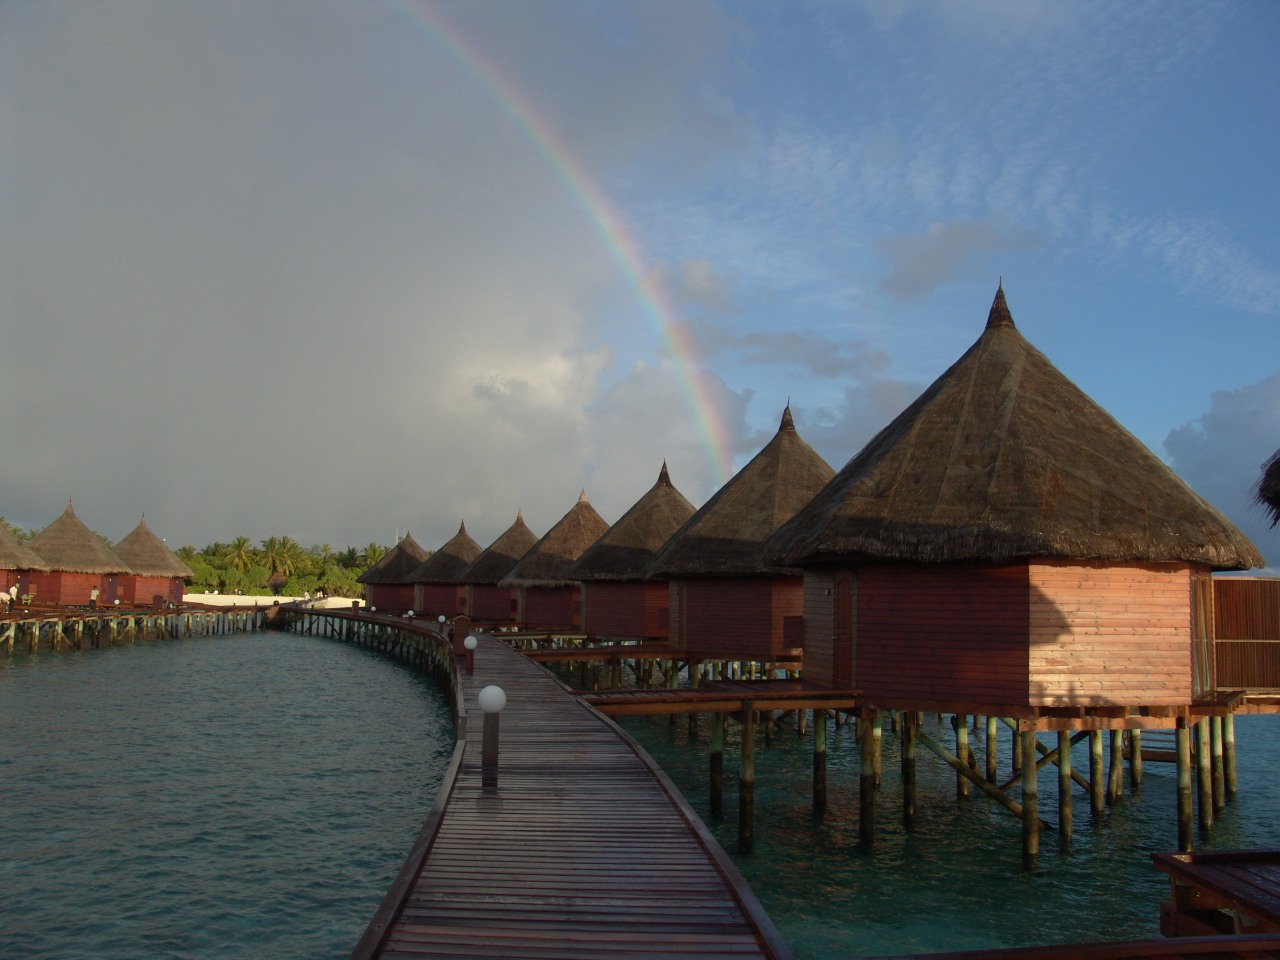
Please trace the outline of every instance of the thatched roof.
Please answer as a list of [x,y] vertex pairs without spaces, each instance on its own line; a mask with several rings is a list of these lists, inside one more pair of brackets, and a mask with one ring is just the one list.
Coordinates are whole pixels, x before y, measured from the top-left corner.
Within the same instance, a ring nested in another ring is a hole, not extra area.
[[497,585],[539,539],[523,521],[522,513],[518,512],[515,522],[465,569],[457,576],[457,582],[462,583]]
[[568,574],[573,580],[638,580],[644,578],[644,569],[656,553],[695,512],[695,508],[671,483],[665,461],[657,481],[646,494],[581,555]]
[[1271,526],[1275,527],[1280,521],[1280,449],[1263,465],[1263,472],[1258,484],[1257,493],[1257,501],[1264,506],[1271,520]]
[[593,544],[605,533],[609,526],[590,504],[583,489],[576,504],[520,560],[498,585],[505,587],[552,587],[567,586],[577,582],[568,572],[587,548]]
[[1044,557],[1132,562],[1185,561],[1223,569],[1247,569],[1263,560],[1252,544],[1229,522],[1051,364],[1016,330],[1002,290],[997,292],[983,333],[965,354],[845,466],[831,483],[769,542],[764,553],[776,561],[800,564],[861,557],[926,562],[972,561],[997,563]]
[[784,411],[778,432],[770,442],[705,504],[660,549],[646,569],[646,576],[669,579],[684,576],[762,574],[778,572],[777,565],[761,559],[759,548],[768,537],[812,499],[835,472],[798,434],[788,406]]
[[428,557],[427,551],[417,544],[410,534],[406,533],[405,537],[401,540],[379,560],[357,578],[357,582],[365,584],[382,585],[405,585],[411,583],[410,576]]
[[12,571],[49,571],[49,566],[28,544],[17,537],[6,523],[0,522],[0,569]]
[[461,522],[458,533],[410,574],[409,580],[414,583],[453,583],[464,569],[480,555],[482,548],[466,531],[465,522]]
[[114,553],[129,565],[133,574],[149,577],[173,577],[186,578],[194,576],[192,570],[157,536],[148,527],[143,516],[135,529],[113,547]]
[[33,537],[28,544],[48,565],[47,569],[73,573],[106,574],[132,573],[129,565],[119,557],[75,515],[70,500],[62,515]]

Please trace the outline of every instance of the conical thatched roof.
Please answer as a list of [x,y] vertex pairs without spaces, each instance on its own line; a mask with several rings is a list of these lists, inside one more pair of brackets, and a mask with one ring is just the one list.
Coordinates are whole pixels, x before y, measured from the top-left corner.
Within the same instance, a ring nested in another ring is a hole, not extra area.
[[0,522],[0,569],[12,571],[49,571],[49,566],[28,544],[17,537],[6,523]]
[[466,531],[465,522],[461,522],[458,533],[410,574],[409,580],[414,583],[454,583],[461,572],[482,553],[482,548]]
[[523,520],[522,513],[518,512],[515,522],[465,569],[457,576],[457,582],[462,583],[496,585],[503,579],[538,540]]
[[114,552],[129,565],[133,574],[149,577],[193,577],[193,572],[164,542],[149,529],[143,516],[135,529],[115,545]]
[[114,554],[111,548],[78,519],[70,501],[63,514],[29,541],[29,545],[46,563],[49,570],[75,573],[104,574],[131,573],[130,566]]
[[774,560],[797,564],[837,558],[866,557],[925,562],[973,561],[998,563],[1038,557],[1124,561],[1187,561],[1222,569],[1246,569],[1262,562],[1251,542],[1049,362],[1016,330],[1001,288],[997,293],[983,334],[963,356],[841,470],[837,477],[770,541],[764,552]]
[[1263,465],[1263,473],[1259,481],[1257,492],[1257,501],[1263,505],[1270,517],[1272,528],[1280,522],[1280,449]]
[[428,557],[427,553],[409,534],[402,539],[377,562],[357,578],[358,583],[381,585],[405,585],[411,583],[410,576]]
[[534,545],[498,585],[506,587],[552,587],[567,586],[577,582],[568,572],[587,548],[596,542],[607,531],[608,525],[590,504],[584,489],[574,507]]
[[572,580],[638,580],[644,578],[644,569],[658,551],[695,512],[695,507],[671,484],[667,466],[664,461],[658,480],[642,498],[636,503],[592,545],[585,551],[568,572]]
[[646,569],[646,576],[668,579],[683,576],[760,574],[775,572],[777,566],[762,560],[758,550],[765,540],[798,511],[830,480],[835,471],[798,435],[788,406],[784,411],[778,432],[773,439],[670,538]]

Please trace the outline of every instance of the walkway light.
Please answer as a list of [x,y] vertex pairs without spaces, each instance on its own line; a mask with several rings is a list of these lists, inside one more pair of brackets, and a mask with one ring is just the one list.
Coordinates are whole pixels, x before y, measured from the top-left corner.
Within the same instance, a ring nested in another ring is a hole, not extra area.
[[483,688],[478,695],[478,704],[484,712],[484,721],[482,739],[482,789],[486,791],[496,790],[497,786],[499,727],[499,714],[506,704],[507,698],[505,692],[500,686],[490,685]]
[[473,634],[466,636],[464,642],[464,646],[466,651],[465,664],[465,669],[467,674],[472,674],[474,669],[474,663],[475,651],[478,646],[478,638]]

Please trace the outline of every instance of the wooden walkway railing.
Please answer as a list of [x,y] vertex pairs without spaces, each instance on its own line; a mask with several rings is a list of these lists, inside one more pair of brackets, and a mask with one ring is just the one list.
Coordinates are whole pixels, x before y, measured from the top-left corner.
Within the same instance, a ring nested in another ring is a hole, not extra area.
[[[499,640],[481,636],[473,674],[461,677],[464,741],[410,864],[353,954],[352,958],[469,957],[505,958],[790,958],[790,951],[743,878],[677,790],[641,748],[607,718],[582,703],[547,672]],[[501,714],[497,787],[486,790],[482,783],[481,744],[484,722],[476,699],[481,687],[492,684],[503,687],[508,702]]]

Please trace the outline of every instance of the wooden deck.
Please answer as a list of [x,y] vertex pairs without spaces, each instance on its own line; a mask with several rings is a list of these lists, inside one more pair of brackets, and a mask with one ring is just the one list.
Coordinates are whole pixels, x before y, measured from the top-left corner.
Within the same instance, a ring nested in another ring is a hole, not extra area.
[[1187,853],[1152,853],[1153,864],[1171,877],[1171,897],[1161,915],[1162,933],[1172,937],[1210,935],[1218,933],[1241,934],[1280,933],[1280,850],[1230,850]]
[[[789,950],[739,873],[669,780],[635,743],[606,718],[582,703],[544,670],[497,639],[481,637],[473,675],[464,677],[465,750],[455,755],[456,774],[419,840],[420,872],[410,864],[352,957],[596,958],[789,958]],[[483,789],[481,765],[483,718],[475,697],[487,684],[501,685],[509,699],[501,715],[497,790]]]

